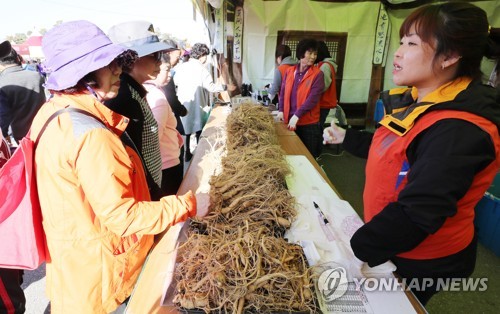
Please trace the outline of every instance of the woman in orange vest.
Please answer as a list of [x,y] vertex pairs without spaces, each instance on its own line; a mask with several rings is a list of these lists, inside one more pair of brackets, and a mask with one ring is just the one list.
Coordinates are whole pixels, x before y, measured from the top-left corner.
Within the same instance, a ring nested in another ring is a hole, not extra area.
[[386,113],[375,133],[371,134],[342,129],[335,126],[325,129],[324,138],[326,143],[342,143],[346,150],[367,159],[364,199],[364,218],[366,223],[352,236],[351,245],[356,256],[373,267],[390,259],[397,267],[397,272],[410,286],[423,305],[444,286],[437,283],[456,278],[468,278],[475,268],[477,240],[473,224],[475,206],[487,190],[498,171],[500,162],[500,109],[495,88],[482,84],[480,66],[483,56],[497,60],[500,49],[500,29],[492,29],[483,10],[469,3],[459,1],[420,7],[407,17],[400,29],[400,46],[394,54],[393,80],[396,85],[413,87],[394,89],[381,94]]
[[274,73],[273,81],[269,90],[269,98],[272,103],[276,104],[279,99],[274,97],[279,94],[281,87],[282,80],[285,72],[288,68],[292,67],[297,64],[297,60],[291,54],[291,48],[287,45],[279,45],[276,50],[275,54],[275,58],[277,66]]
[[299,59],[299,64],[286,70],[279,97],[279,110],[278,119],[284,121],[288,126],[288,130],[295,131],[309,151],[315,158],[319,156],[322,146],[322,129],[319,123],[320,113],[319,100],[323,92],[324,87],[323,74],[314,64],[317,56],[317,41],[313,39],[303,39],[297,45],[296,54]]
[[318,41],[318,52],[317,65],[323,73],[324,77],[324,91],[319,102],[320,106],[320,124],[323,128],[327,117],[331,109],[336,107],[338,101],[337,97],[336,82],[335,78],[336,74],[336,68],[337,66],[333,60],[326,44],[324,41]]

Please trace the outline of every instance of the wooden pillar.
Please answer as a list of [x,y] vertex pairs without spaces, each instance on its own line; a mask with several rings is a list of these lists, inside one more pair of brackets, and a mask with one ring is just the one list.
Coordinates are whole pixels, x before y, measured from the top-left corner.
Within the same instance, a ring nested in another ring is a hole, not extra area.
[[378,99],[383,87],[384,79],[384,72],[385,68],[381,65],[373,65],[372,68],[371,79],[368,99],[366,111],[365,127],[368,129],[372,129],[375,127],[374,118],[375,104]]

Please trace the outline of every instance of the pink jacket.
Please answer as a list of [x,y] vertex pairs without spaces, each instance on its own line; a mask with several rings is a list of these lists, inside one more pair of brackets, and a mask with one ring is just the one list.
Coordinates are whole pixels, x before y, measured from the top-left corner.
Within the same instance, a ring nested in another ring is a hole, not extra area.
[[159,130],[160,149],[162,161],[162,169],[170,168],[179,164],[180,149],[183,145],[183,140],[181,134],[176,130],[177,122],[175,116],[164,94],[159,87],[155,85],[153,81],[146,81],[143,85],[148,92],[146,98],[149,105],[158,124]]

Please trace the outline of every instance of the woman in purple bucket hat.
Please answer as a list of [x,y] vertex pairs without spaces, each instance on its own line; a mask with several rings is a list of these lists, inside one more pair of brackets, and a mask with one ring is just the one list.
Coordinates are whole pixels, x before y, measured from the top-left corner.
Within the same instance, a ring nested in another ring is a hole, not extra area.
[[45,66],[50,73],[46,86],[54,96],[39,111],[33,122],[30,137],[34,141],[48,118],[60,109],[67,109],[51,121],[40,138],[35,153],[36,176],[49,257],[47,261],[47,293],[51,302],[51,313],[108,313],[116,310],[130,295],[149,250],[153,244],[153,237],[172,225],[196,214],[196,199],[191,192],[181,196],[168,196],[151,203],[143,165],[138,153],[125,132],[129,119],[108,109],[103,102],[117,96],[123,66],[130,67],[137,58],[137,53],[112,42],[98,27],[88,21],[73,21],[61,24],[46,33],[43,39],[42,48],[47,60]]

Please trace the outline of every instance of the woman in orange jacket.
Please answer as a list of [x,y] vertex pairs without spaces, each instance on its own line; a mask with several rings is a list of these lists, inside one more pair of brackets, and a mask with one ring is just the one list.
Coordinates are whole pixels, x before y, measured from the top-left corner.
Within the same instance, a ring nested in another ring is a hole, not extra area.
[[47,263],[47,293],[51,302],[51,313],[108,313],[113,311],[129,297],[148,253],[153,244],[153,237],[174,224],[183,221],[196,214],[196,200],[191,192],[183,196],[166,196],[155,202],[151,202],[142,161],[130,139],[124,131],[129,120],[107,108],[102,102],[116,96],[119,88],[122,66],[130,66],[137,57],[136,53],[112,42],[98,27],[88,21],[75,21],[60,24],[45,34],[42,45],[46,60],[45,66],[50,73],[46,86],[54,96],[39,110],[33,122],[30,137],[35,140],[44,122],[57,110],[68,107],[79,109],[84,112],[65,112],[50,122],[38,143],[35,154],[36,177],[49,257]]

